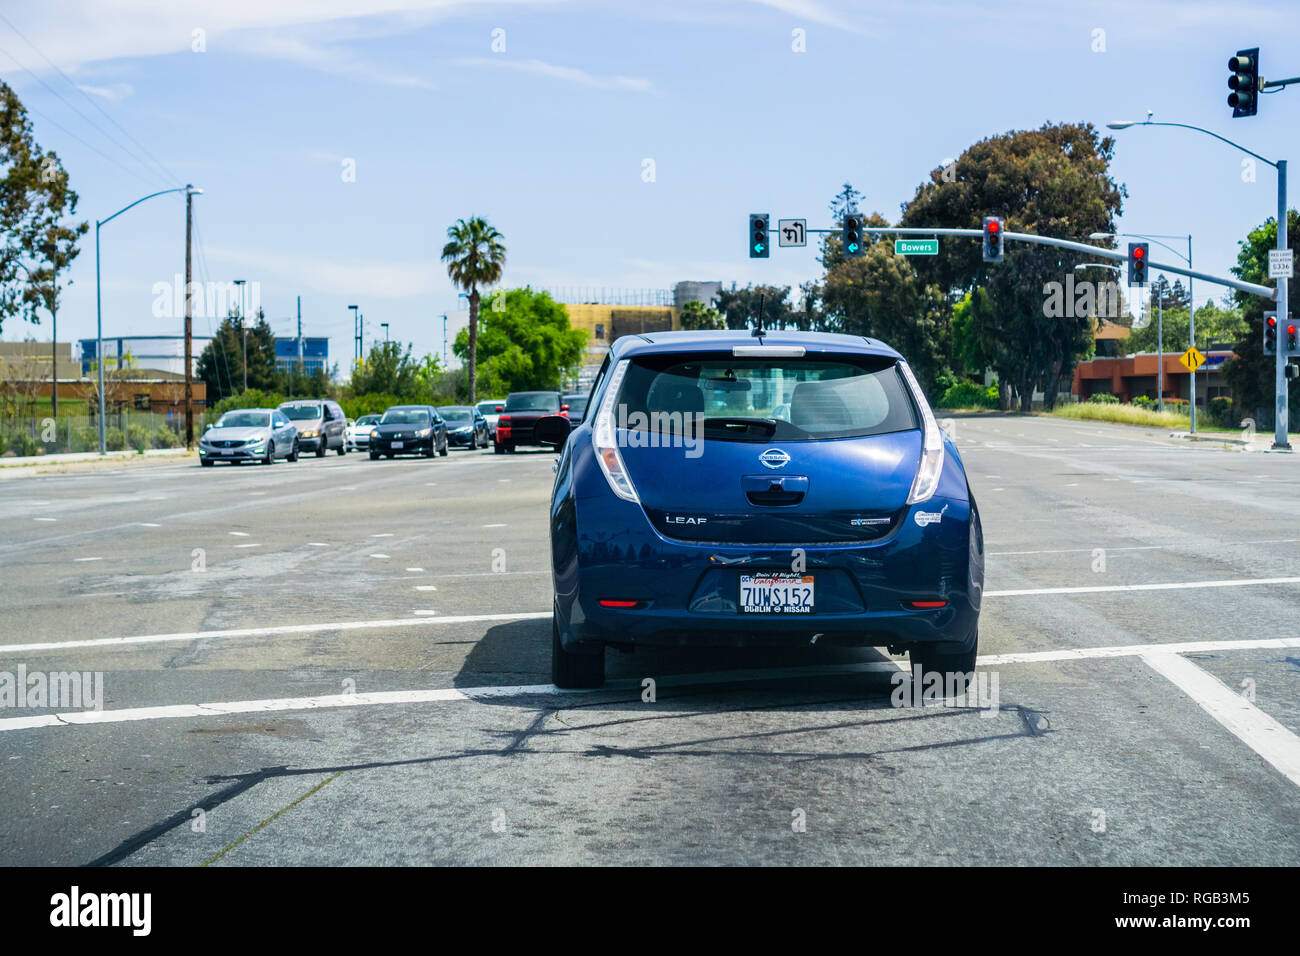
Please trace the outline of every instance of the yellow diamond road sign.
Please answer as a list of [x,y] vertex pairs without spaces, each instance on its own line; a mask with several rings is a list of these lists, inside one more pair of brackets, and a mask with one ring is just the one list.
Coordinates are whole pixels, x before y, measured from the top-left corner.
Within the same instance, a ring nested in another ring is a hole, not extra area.
[[1193,346],[1186,351],[1179,358],[1180,363],[1191,372],[1198,370],[1206,361],[1206,356]]

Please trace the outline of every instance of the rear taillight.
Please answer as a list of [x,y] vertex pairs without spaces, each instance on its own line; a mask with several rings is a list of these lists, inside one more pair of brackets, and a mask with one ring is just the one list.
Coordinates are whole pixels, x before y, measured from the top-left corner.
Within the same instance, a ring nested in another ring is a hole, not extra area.
[[947,606],[947,600],[914,600],[906,602],[907,606],[911,608],[920,610],[925,609],[935,609],[942,608]]
[[595,454],[611,488],[617,496],[629,501],[639,503],[639,498],[625,467],[617,446],[617,434],[614,422],[615,402],[629,363],[626,359],[619,362],[612,373],[598,412],[592,440]]
[[511,422],[511,418],[508,416],[501,416],[498,420],[498,426],[510,426]]
[[922,415],[923,431],[923,446],[919,464],[907,501],[908,505],[924,502],[933,496],[937,489],[944,465],[944,450],[943,437],[924,394],[907,363],[899,361],[898,365]]
[[630,609],[635,608],[642,602],[635,600],[609,599],[599,599],[600,607],[622,609]]

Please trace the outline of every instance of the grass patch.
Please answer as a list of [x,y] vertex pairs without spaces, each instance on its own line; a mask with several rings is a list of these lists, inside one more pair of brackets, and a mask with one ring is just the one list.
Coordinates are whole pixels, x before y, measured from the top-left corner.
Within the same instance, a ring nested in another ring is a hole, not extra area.
[[[1184,431],[1190,428],[1189,416],[1169,411],[1161,412],[1127,404],[1106,404],[1090,402],[1081,402],[1056,406],[1050,414],[1057,417],[1075,420],[1099,421],[1162,428]],[[1203,416],[1198,413],[1198,428],[1202,425],[1200,420]]]

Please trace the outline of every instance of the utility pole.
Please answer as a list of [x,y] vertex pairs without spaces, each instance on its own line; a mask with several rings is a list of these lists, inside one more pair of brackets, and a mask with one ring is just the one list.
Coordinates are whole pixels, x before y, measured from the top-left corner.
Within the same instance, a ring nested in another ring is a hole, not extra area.
[[347,307],[353,311],[354,325],[354,369],[361,359],[361,340],[358,323],[359,305],[348,305]]
[[[192,201],[194,194],[192,184],[186,184],[185,314],[184,321],[185,404],[186,447],[191,450],[194,445],[192,341]],[[101,423],[103,410],[101,407]],[[102,355],[100,361],[102,367]]]
[[244,293],[246,280],[232,280],[239,288],[239,321],[242,343],[243,390],[247,391],[248,386],[247,379],[247,346],[245,316],[245,300]]
[[302,327],[301,304],[301,295],[297,296],[297,352],[298,370],[300,374],[303,370],[303,348]]
[[[1275,359],[1275,391],[1276,399],[1275,434],[1273,449],[1290,450],[1291,446],[1288,440],[1289,423],[1288,388],[1286,369],[1289,359],[1287,351],[1279,341]],[[1288,249],[1288,223],[1286,191],[1287,160],[1279,160],[1276,164],[1278,185],[1277,248],[1283,251]],[[1277,280],[1276,308],[1280,326],[1285,326],[1290,320],[1288,295],[1289,291],[1289,279],[1280,276]]]
[[58,394],[57,367],[57,302],[58,294],[57,271],[57,247],[51,252],[52,282],[50,304],[52,323],[52,416],[55,422],[57,440]]
[[[1157,333],[1158,363],[1158,411],[1163,412],[1163,315],[1163,283],[1158,290],[1158,329]],[[1193,395],[1194,393],[1194,378],[1193,380]]]
[[447,353],[447,332],[448,316],[445,314],[442,315],[443,325],[443,368],[446,369],[448,360]]

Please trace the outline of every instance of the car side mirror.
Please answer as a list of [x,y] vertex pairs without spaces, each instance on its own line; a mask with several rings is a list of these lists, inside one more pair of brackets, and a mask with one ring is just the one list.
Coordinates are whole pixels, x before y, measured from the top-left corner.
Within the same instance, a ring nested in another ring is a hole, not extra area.
[[502,413],[504,410],[504,406],[498,404],[495,408],[495,413]]
[[213,428],[213,423],[209,422],[210,423],[207,423],[204,429],[205,432]]
[[558,450],[562,448],[567,440],[572,430],[570,420],[557,414],[540,418],[534,425],[534,436],[541,444],[553,446]]
[[560,408],[562,412],[571,410],[569,404],[562,404]]

